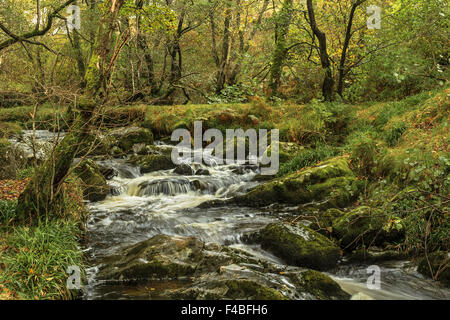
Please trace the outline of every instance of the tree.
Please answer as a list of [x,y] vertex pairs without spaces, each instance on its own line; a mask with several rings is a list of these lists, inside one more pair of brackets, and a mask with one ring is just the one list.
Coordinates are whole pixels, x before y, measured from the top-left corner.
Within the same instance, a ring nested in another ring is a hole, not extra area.
[[[0,51],[12,45],[20,42],[24,42],[36,45],[45,45],[42,43],[32,40],[35,38],[47,34],[52,27],[54,20],[58,15],[61,11],[71,4],[77,0],[68,0],[61,5],[55,8],[47,17],[47,22],[41,30],[39,23],[40,19],[40,14],[38,9],[38,16],[36,26],[34,30],[18,35],[14,33],[9,29],[0,21],[0,28],[10,39],[0,42]],[[37,5],[39,9],[39,0]]]
[[273,55],[271,67],[270,72],[270,82],[269,86],[271,90],[271,95],[275,96],[277,95],[281,80],[281,73],[285,62],[286,56],[288,52],[287,43],[287,37],[293,14],[293,0],[285,0],[282,7],[281,11],[276,18],[275,29],[275,49]]
[[58,145],[40,168],[36,172],[19,199],[17,210],[17,219],[31,222],[41,217],[62,215],[64,211],[63,202],[63,184],[69,173],[75,155],[83,151],[90,129],[94,126],[100,107],[107,97],[108,85],[118,51],[111,53],[113,46],[113,37],[120,10],[126,0],[108,0],[105,6],[105,10],[100,22],[93,54],[86,73],[86,91],[79,103],[79,112],[70,131]]
[[313,33],[317,38],[319,42],[319,51],[321,64],[325,74],[322,86],[322,93],[325,101],[333,101],[334,80],[331,68],[330,60],[327,48],[327,39],[325,34],[319,28],[317,24],[312,0],[307,0],[307,8],[309,19],[310,26]]

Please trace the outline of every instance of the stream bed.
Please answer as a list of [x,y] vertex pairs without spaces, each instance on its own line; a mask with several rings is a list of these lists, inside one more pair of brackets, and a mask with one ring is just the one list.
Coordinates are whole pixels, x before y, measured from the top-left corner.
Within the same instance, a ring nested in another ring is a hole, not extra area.
[[[148,299],[148,290],[155,291],[176,288],[190,285],[184,281],[151,281],[129,285],[109,284],[96,280],[96,273],[106,258],[114,254],[122,247],[140,242],[160,234],[172,236],[197,237],[206,243],[215,243],[232,247],[248,252],[257,259],[266,260],[279,265],[285,265],[285,262],[258,246],[245,244],[242,240],[242,235],[260,230],[268,224],[278,220],[284,215],[280,209],[275,212],[269,208],[260,209],[234,206],[214,207],[198,207],[203,203],[210,200],[223,199],[245,193],[249,189],[257,185],[253,180],[258,170],[244,166],[236,174],[236,165],[209,166],[197,165],[197,169],[201,168],[210,171],[210,176],[184,176],[176,174],[172,170],[160,171],[142,175],[138,168],[128,165],[122,160],[112,160],[105,164],[114,167],[119,174],[109,182],[113,189],[113,195],[101,202],[89,204],[90,214],[85,252],[92,266],[88,271],[89,284],[86,288],[85,299]],[[406,299],[450,299],[449,291],[439,288],[437,284],[422,277],[407,261],[380,264],[381,272],[381,290],[370,290],[367,285],[368,276],[367,265],[343,265],[329,275],[348,293],[355,299],[401,300]],[[201,191],[191,189],[192,183],[204,186]]]

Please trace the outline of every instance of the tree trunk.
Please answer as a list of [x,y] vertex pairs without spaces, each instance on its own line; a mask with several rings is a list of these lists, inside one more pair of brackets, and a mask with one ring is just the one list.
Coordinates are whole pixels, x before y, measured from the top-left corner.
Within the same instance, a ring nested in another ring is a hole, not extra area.
[[281,76],[283,67],[286,59],[287,53],[287,37],[292,17],[292,12],[293,0],[285,0],[282,7],[281,11],[277,19],[275,30],[275,49],[273,54],[272,63],[270,71],[270,82],[269,86],[271,90],[271,95],[276,96],[278,92],[278,89],[281,83]]
[[347,54],[348,49],[352,35],[352,29],[355,12],[358,7],[367,0],[359,0],[353,4],[350,12],[349,19],[347,26],[346,33],[341,56],[339,68],[339,74],[337,92],[342,98],[344,86],[344,80],[346,73],[345,66]]
[[324,97],[325,101],[333,101],[334,99],[333,95],[334,87],[334,81],[332,73],[330,59],[327,50],[327,44],[326,35],[318,28],[315,17],[314,9],[313,5],[312,0],[307,0],[307,6],[310,25],[312,30],[314,34],[317,38],[319,42],[319,50],[321,62],[322,67],[325,73],[322,88],[322,93]]
[[105,97],[109,78],[112,68],[109,55],[112,45],[112,37],[119,12],[125,0],[110,0],[108,10],[101,19],[93,55],[85,77],[87,91],[84,97],[80,98],[79,107],[79,112],[72,128],[60,143],[56,146],[51,155],[36,172],[19,199],[17,209],[17,219],[32,222],[43,217],[59,217],[64,214],[63,197],[63,184],[67,177],[75,155],[82,151],[86,141],[86,137],[95,120],[99,104],[99,96]]

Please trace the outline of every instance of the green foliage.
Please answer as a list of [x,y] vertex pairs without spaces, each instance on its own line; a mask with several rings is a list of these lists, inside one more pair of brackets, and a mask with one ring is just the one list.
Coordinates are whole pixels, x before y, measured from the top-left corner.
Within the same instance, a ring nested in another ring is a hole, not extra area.
[[379,152],[379,148],[376,140],[375,140],[369,136],[361,136],[360,138],[353,142],[350,158],[352,166],[363,176],[368,176],[372,174],[375,166],[376,158]]
[[25,179],[30,178],[33,176],[34,172],[34,167],[25,167],[27,168],[20,169],[17,174],[17,179],[21,180]]
[[1,200],[0,198],[0,230],[6,227],[11,223],[15,216],[15,210],[17,205],[17,201]]
[[278,173],[278,176],[283,176],[288,174],[299,170],[305,167],[312,166],[317,163],[333,157],[339,154],[338,148],[334,147],[324,144],[319,144],[314,148],[301,150],[293,159],[284,164],[282,164]]
[[209,102],[210,104],[225,103],[239,103],[248,102],[248,98],[255,95],[252,87],[241,83],[233,85],[226,85],[222,90],[219,95],[215,95],[208,97]]
[[67,275],[66,271],[69,266],[78,266],[83,269],[82,253],[78,248],[78,239],[79,229],[74,223],[58,221],[42,221],[35,227],[17,226],[12,234],[6,238],[8,247],[1,256],[1,261],[6,268],[0,273],[0,283],[17,294],[23,299],[70,299],[77,296],[78,292],[71,291],[66,287]]

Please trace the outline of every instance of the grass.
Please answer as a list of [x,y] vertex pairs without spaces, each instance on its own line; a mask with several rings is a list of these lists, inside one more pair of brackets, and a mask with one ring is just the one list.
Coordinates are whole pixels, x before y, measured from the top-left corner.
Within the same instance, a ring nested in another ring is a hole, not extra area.
[[73,265],[83,267],[83,260],[82,253],[78,247],[78,236],[80,232],[78,227],[74,222],[54,221],[42,221],[35,227],[16,226],[13,232],[3,239],[4,245],[0,258],[0,262],[4,268],[0,273],[0,283],[19,298],[28,300],[39,299],[73,299],[77,293],[66,288],[67,276],[66,271],[68,267]]

